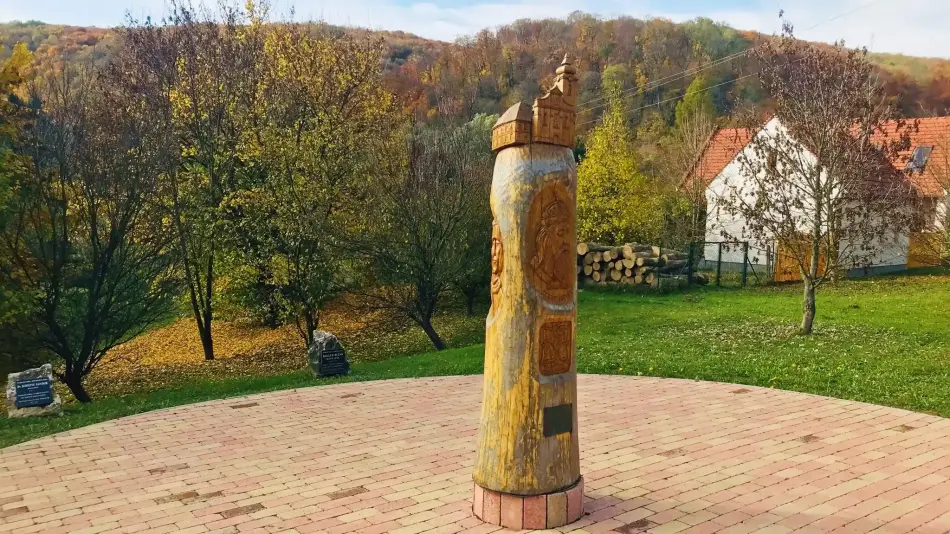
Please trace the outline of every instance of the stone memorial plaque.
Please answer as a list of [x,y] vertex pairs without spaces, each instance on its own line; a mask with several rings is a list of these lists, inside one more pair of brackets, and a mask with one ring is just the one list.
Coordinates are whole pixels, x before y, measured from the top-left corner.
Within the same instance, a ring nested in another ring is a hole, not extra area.
[[312,345],[308,351],[308,358],[311,369],[315,376],[322,377],[344,375],[349,373],[349,364],[346,357],[344,348],[335,335],[322,331],[315,331]]
[[344,375],[348,373],[349,369],[349,365],[346,359],[344,350],[341,347],[324,350],[321,356],[320,363],[320,372],[321,376],[325,376]]
[[17,373],[8,374],[8,379],[6,393],[8,418],[50,415],[57,415],[61,413],[61,399],[52,386],[53,382],[52,367],[49,363],[38,368],[30,369]]
[[52,382],[46,377],[36,378],[20,379],[15,382],[15,404],[16,408],[21,408],[45,406],[53,403],[53,395]]

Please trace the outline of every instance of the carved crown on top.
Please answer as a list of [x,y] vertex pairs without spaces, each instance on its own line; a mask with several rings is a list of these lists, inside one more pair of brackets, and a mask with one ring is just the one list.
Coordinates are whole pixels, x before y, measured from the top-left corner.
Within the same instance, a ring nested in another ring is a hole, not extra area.
[[551,144],[573,148],[575,131],[577,96],[577,71],[570,54],[566,54],[556,73],[554,84],[545,94],[535,100],[533,108],[521,103],[511,106],[499,119],[493,128],[492,137],[492,149],[497,151],[507,147],[536,143]]

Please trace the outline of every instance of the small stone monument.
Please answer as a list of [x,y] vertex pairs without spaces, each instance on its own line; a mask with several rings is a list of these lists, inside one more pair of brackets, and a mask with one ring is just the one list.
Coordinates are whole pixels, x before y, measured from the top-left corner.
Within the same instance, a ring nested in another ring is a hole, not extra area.
[[62,414],[62,403],[60,397],[53,388],[52,366],[48,363],[38,368],[29,369],[22,372],[9,374],[6,393],[8,417],[13,418],[52,415]]
[[313,335],[313,342],[308,350],[308,359],[310,367],[315,376],[320,377],[346,375],[349,371],[349,364],[346,358],[344,348],[335,335],[324,331],[315,331]]
[[473,513],[483,521],[513,529],[554,529],[575,521],[583,515],[583,479],[580,475],[575,350],[576,312],[576,166],[573,154],[577,88],[576,69],[566,55],[551,89],[535,101],[533,108],[519,103],[504,113],[494,127],[492,147],[497,152],[490,201],[493,217],[491,256],[491,306],[487,320],[482,409],[474,468]]

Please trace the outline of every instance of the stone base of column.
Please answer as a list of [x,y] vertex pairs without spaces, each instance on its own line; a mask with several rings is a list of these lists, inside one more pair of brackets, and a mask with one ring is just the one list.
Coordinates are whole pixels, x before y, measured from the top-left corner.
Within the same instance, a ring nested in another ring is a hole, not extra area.
[[573,487],[554,493],[535,496],[520,496],[493,491],[474,484],[473,514],[484,522],[516,530],[536,530],[557,528],[574,522],[583,517],[583,476]]

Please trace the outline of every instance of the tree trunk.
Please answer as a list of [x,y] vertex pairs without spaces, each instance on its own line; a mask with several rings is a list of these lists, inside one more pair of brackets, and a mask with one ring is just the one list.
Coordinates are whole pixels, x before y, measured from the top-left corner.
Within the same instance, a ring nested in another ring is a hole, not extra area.
[[214,360],[213,341],[210,325],[209,323],[206,327],[199,323],[199,333],[202,344],[205,360],[210,361]]
[[305,345],[309,349],[313,342],[313,333],[317,330],[319,323],[319,311],[315,311],[307,307],[304,312],[306,333]]
[[73,372],[65,375],[64,380],[65,383],[70,389],[77,401],[84,403],[90,403],[92,400],[88,393],[84,387],[82,377],[78,372]]
[[431,319],[425,317],[418,320],[420,325],[431,341],[436,350],[441,351],[447,348],[444,342],[434,328],[431,322]]
[[803,316],[800,331],[802,335],[811,335],[816,311],[815,287],[812,281],[805,277],[804,281],[803,310]]
[[257,276],[254,289],[257,298],[267,302],[267,310],[261,319],[263,324],[270,328],[277,328],[281,326],[281,315],[278,303],[273,297],[274,285],[270,283],[273,274],[267,265],[257,264],[255,267],[257,271]]
[[469,291],[465,293],[466,301],[466,311],[468,316],[475,316],[475,303],[477,296],[477,291]]
[[[212,248],[208,258],[205,277],[205,285],[204,312],[203,316],[205,324],[205,330],[202,342],[206,362],[214,359],[212,329],[213,312],[212,309],[213,284],[214,241],[212,235]],[[220,201],[215,204],[215,206],[220,205]]]
[[[818,270],[821,252],[821,241],[820,236],[816,230],[812,237],[810,262],[807,274],[803,272],[803,317],[800,332],[803,335],[810,335],[812,332],[816,309],[815,284],[818,274]],[[820,211],[816,227],[820,227],[821,221]]]

